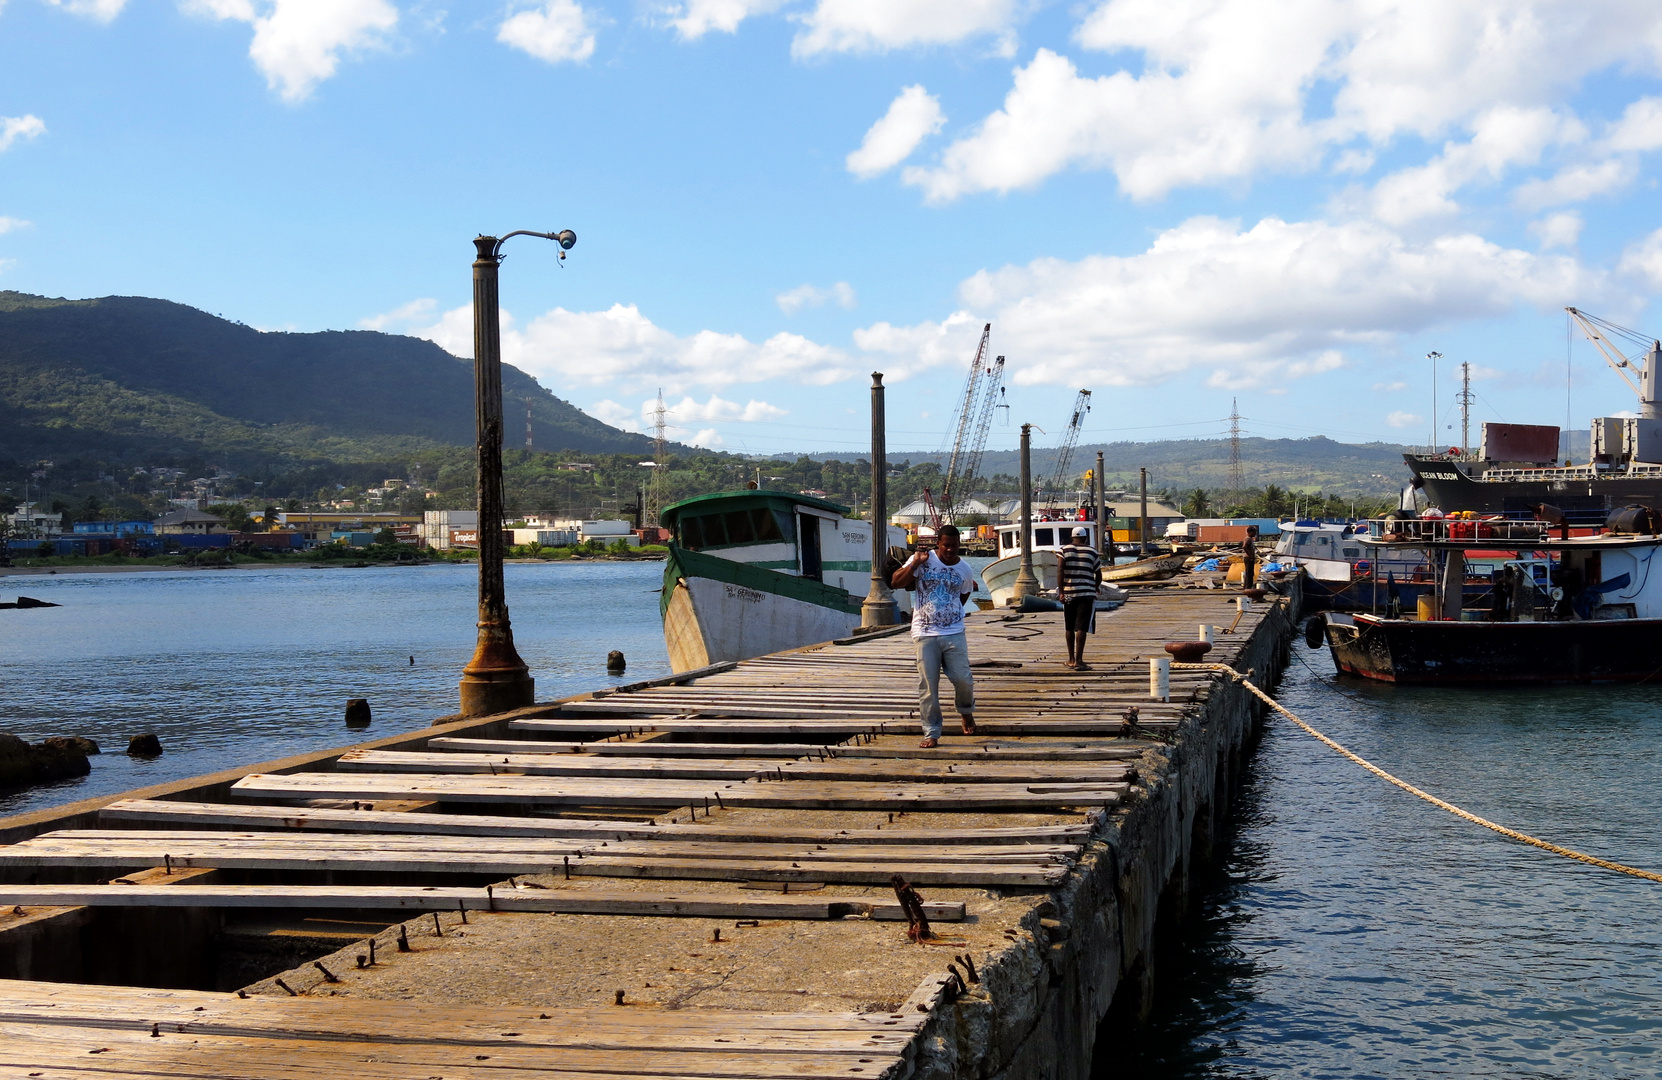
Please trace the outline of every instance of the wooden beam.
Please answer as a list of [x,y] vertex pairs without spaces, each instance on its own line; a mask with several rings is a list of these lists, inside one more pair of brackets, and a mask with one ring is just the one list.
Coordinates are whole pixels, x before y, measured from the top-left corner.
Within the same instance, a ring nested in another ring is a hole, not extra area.
[[[904,918],[898,902],[878,898],[780,895],[765,897],[718,893],[609,892],[584,889],[499,889],[488,895],[484,888],[398,886],[197,886],[164,887],[105,885],[0,885],[0,904],[30,907],[41,906],[336,909],[455,912],[460,904],[470,911],[533,912],[572,914],[741,918],[830,919],[853,915],[896,920]],[[930,920],[963,921],[963,902],[938,901],[924,904]]]

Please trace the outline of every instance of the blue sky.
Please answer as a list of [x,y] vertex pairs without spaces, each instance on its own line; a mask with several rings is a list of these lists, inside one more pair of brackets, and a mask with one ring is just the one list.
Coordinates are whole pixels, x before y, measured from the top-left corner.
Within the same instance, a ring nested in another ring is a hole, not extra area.
[[[581,239],[562,269],[548,243],[513,240],[502,275],[506,357],[594,416],[642,430],[661,386],[675,437],[745,453],[863,447],[869,371],[888,372],[892,451],[938,449],[983,322],[1009,361],[1011,416],[1059,436],[1076,388],[1096,392],[1084,441],[1219,435],[1236,397],[1250,434],[1423,442],[1432,436],[1430,350],[1441,351],[1440,422],[1448,439],[1459,361],[1475,365],[1476,419],[1559,424],[1632,408],[1632,396],[1579,336],[1566,348],[1565,304],[1662,335],[1662,205],[1655,185],[1662,141],[1662,6],[1651,0],[676,0],[543,0],[442,5],[424,0],[0,0],[0,288],[74,297],[122,294],[165,297],[267,329],[376,329],[424,335],[468,355],[471,236],[514,229],[574,229]],[[994,429],[993,446],[1014,445],[1014,426]]]

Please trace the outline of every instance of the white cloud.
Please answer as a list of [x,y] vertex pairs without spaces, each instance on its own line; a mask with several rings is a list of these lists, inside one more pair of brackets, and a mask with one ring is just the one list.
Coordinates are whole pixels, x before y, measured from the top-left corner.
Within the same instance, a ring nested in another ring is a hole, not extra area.
[[1578,241],[1584,222],[1580,215],[1574,212],[1559,212],[1530,223],[1529,229],[1539,240],[1542,250],[1550,250],[1558,248],[1574,248]]
[[608,399],[602,399],[584,411],[603,422],[626,431],[644,431],[645,427],[641,418],[645,413],[638,414],[627,406]]
[[46,128],[43,121],[35,115],[30,114],[20,117],[0,117],[0,154],[8,150],[19,139],[32,139],[45,132]]
[[7,216],[0,216],[0,235],[16,230],[30,227],[32,223],[28,221]]
[[696,40],[712,30],[734,34],[742,21],[750,16],[768,14],[778,9],[786,0],[689,0],[683,5],[677,5],[668,12],[668,22],[683,40]]
[[359,326],[364,329],[379,331],[387,331],[393,327],[405,326],[430,320],[437,307],[437,301],[431,298],[421,298],[409,302],[391,311],[359,320]]
[[1368,153],[1408,136],[1436,140],[1506,109],[1524,116],[1560,102],[1589,75],[1609,69],[1654,72],[1662,61],[1662,5],[1643,0],[1283,0],[1102,0],[1080,25],[1076,39],[1085,50],[1106,54],[1117,69],[1098,77],[1083,76],[1069,58],[1041,48],[1026,67],[1018,68],[1004,105],[947,149],[935,167],[908,171],[930,200],[1029,187],[1066,168],[1112,169],[1123,192],[1138,200],[1159,197],[1176,187],[1244,180],[1263,172],[1311,170],[1336,149],[1343,169],[1360,169]]
[[965,311],[957,311],[938,323],[931,321],[909,326],[896,327],[885,321],[853,332],[854,341],[861,350],[882,357],[883,370],[891,382],[896,382],[934,367],[965,364],[966,359],[975,356],[985,321]]
[[1374,212],[1381,220],[1395,224],[1459,210],[1449,195],[1478,178],[1498,179],[1512,166],[1534,164],[1551,144],[1577,142],[1586,135],[1582,125],[1544,108],[1522,109],[1501,106],[1474,119],[1472,140],[1465,143],[1446,142],[1442,153],[1423,166],[1403,170],[1381,179],[1374,192]]
[[938,99],[928,94],[922,84],[907,86],[892,102],[884,116],[877,120],[866,133],[860,147],[846,156],[846,169],[861,179],[869,179],[886,171],[906,159],[926,137],[939,131],[945,122]]
[[113,20],[124,8],[127,0],[46,0],[50,5],[80,16],[87,17],[99,22],[107,23]]
[[[705,330],[683,337],[655,325],[633,305],[615,304],[606,311],[572,312],[559,307],[534,318],[521,331],[509,312],[500,313],[503,360],[540,379],[566,385],[596,385],[613,382],[629,387],[714,387],[781,379],[809,385],[826,385],[849,377],[859,371],[844,352],[795,334],[779,333],[757,343],[738,335]],[[470,304],[444,312],[436,323],[410,331],[464,358],[473,356],[472,309]]]
[[1413,242],[1374,223],[1286,222],[1268,217],[1249,229],[1202,216],[1163,233],[1142,253],[1126,257],[1095,256],[1075,261],[1048,259],[976,274],[959,287],[965,309],[944,322],[901,328],[880,324],[854,336],[861,349],[926,356],[931,348],[958,363],[972,351],[982,320],[990,320],[1022,364],[1011,371],[1016,384],[1111,386],[1149,385],[1202,372],[1217,385],[1236,385],[1312,375],[1341,365],[1346,348],[1389,345],[1400,334],[1463,320],[1502,316],[1520,303],[1553,308],[1566,296],[1599,295],[1604,283],[1570,258],[1503,248],[1472,234],[1451,234]]
[[1386,423],[1390,426],[1398,429],[1419,427],[1425,423],[1424,418],[1419,414],[1403,411],[1393,411],[1386,418]]
[[574,0],[548,0],[541,6],[513,14],[500,25],[497,37],[499,41],[550,63],[566,61],[581,62],[588,59],[595,51],[596,39],[586,11]]
[[792,43],[792,54],[801,58],[835,52],[876,52],[915,46],[953,44],[975,37],[994,36],[1000,51],[1008,56],[1014,49],[1014,25],[1023,7],[1015,0],[818,0],[813,11],[799,18],[804,27]]
[[1383,392],[1399,392],[1408,388],[1408,383],[1401,381],[1395,381],[1391,382],[1381,382],[1373,384],[1371,390],[1376,393]]
[[841,308],[852,309],[858,304],[854,289],[846,282],[837,282],[827,289],[821,289],[810,284],[805,284],[778,295],[775,302],[786,316],[794,315],[804,307],[819,307],[830,301],[835,301]]
[[318,84],[335,75],[341,56],[384,47],[400,16],[389,0],[182,0],[182,10],[199,16],[250,23],[255,30],[248,53],[271,87],[286,101],[297,102],[307,98]]
[[1653,289],[1662,290],[1662,228],[1626,248],[1618,264],[1618,271],[1645,281]]
[[1577,202],[1620,189],[1632,181],[1637,171],[1636,163],[1626,158],[1612,158],[1599,163],[1568,166],[1549,178],[1529,181],[1518,186],[1513,199],[1521,208],[1534,209]]
[[[666,404],[667,418],[672,422],[689,425],[698,421],[739,421],[748,422],[778,420],[788,414],[786,410],[763,401],[752,399],[742,406],[713,394],[702,403],[687,395],[677,404]],[[656,399],[643,403],[641,415],[646,416],[656,407]]]
[[1620,120],[1615,123],[1606,137],[1606,143],[1612,151],[1648,151],[1662,147],[1662,97],[1644,97],[1629,104]]

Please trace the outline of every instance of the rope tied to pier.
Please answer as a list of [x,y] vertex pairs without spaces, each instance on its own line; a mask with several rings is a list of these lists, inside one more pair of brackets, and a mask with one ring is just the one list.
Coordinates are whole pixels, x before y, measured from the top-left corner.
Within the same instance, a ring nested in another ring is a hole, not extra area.
[[1224,664],[1172,662],[1173,670],[1198,670],[1215,672],[1238,682],[1252,694],[1316,739],[1368,771],[1409,793],[1463,819],[1525,844],[1580,862],[1655,882],[1662,882],[1662,874],[1633,867],[1567,848],[1493,822],[1435,796],[1393,775],[1353,752],[1308,724],[1250,681],[1245,675]]

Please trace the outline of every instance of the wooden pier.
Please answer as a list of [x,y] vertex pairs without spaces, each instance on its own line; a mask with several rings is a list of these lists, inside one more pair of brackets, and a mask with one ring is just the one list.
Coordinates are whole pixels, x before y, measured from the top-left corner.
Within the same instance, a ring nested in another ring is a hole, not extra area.
[[827,644],[652,683],[0,821],[0,1063],[19,1076],[309,1077],[352,1071],[367,1077],[736,1077],[1084,1077],[1103,1017],[1134,1018],[1147,1006],[1156,920],[1181,916],[1191,860],[1205,854],[1260,716],[1250,696],[1210,672],[1174,672],[1169,702],[1151,700],[1148,660],[1204,625],[1217,627],[1211,659],[1273,682],[1297,611],[1295,594],[1247,605],[1220,589],[1149,588],[1100,621],[1084,673],[1066,670],[1060,614],[983,614],[969,619],[979,730],[920,750],[912,645],[904,632]]

